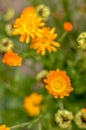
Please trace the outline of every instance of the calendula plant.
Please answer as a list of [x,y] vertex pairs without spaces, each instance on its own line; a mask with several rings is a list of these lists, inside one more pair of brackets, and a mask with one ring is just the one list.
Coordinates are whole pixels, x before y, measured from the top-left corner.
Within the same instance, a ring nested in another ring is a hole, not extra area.
[[[73,1],[63,0],[59,1],[55,0],[46,1],[48,0],[41,1],[43,0],[35,1],[37,0],[27,0],[26,7],[22,7],[19,14],[15,9],[11,7],[4,11],[2,10],[0,13],[0,130],[64,130],[75,130],[86,129],[86,77],[86,36],[85,23],[86,19],[85,12],[85,7],[86,1],[82,0],[78,2]],[[8,0],[7,3],[11,2]],[[10,6],[13,2],[12,0]],[[20,7],[20,3],[18,6]]]

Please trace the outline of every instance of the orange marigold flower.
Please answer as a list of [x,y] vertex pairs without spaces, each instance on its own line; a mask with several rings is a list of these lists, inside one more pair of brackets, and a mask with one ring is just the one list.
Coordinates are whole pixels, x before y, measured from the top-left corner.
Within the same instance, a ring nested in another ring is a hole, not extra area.
[[27,44],[30,40],[30,38],[35,38],[35,36],[40,36],[40,34],[42,30],[39,28],[45,25],[45,24],[46,23],[42,22],[42,18],[38,18],[36,13],[34,12],[32,8],[28,9],[30,8],[26,8],[22,13],[19,19],[18,17],[15,22],[14,27],[13,35],[20,35],[20,42],[24,42],[24,40]]
[[57,97],[63,98],[65,96],[69,96],[69,94],[73,89],[71,86],[69,77],[67,76],[65,71],[61,71],[58,69],[55,71],[50,71],[50,74],[46,77],[48,78],[44,79],[44,81],[46,84],[46,86],[45,86],[49,92],[49,93],[54,95],[55,98],[59,98]]
[[0,130],[10,130],[10,128],[5,125],[0,125]]
[[24,99],[24,108],[26,109],[30,116],[36,116],[40,114],[41,106],[40,105],[43,99],[43,96],[41,94],[33,93],[32,94]]
[[63,26],[64,26],[64,30],[68,32],[72,31],[73,25],[72,27],[72,23],[68,22],[65,22]]
[[4,55],[4,57],[2,61],[4,63],[8,64],[10,66],[21,66],[22,60],[23,59],[19,56],[18,55],[18,54],[13,52],[12,50],[8,50]]
[[58,50],[56,48],[56,47],[60,47],[60,44],[54,41],[57,36],[57,35],[55,32],[54,34],[55,28],[50,29],[49,27],[47,28],[48,27],[43,27],[42,30],[43,30],[41,34],[41,37],[37,37],[33,39],[32,38],[32,43],[31,48],[32,48],[36,49],[38,54],[41,53],[43,56],[46,52],[47,49],[49,52]]

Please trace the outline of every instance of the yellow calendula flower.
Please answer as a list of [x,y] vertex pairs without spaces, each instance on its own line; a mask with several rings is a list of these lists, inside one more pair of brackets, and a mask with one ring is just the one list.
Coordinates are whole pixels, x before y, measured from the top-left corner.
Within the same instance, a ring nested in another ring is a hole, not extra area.
[[50,72],[46,79],[44,79],[44,83],[46,83],[46,86],[45,86],[49,92],[49,93],[54,95],[55,98],[61,97],[59,98],[64,98],[64,96],[69,96],[69,94],[73,89],[71,86],[70,80],[68,76],[67,76],[65,71],[61,71],[58,69],[55,71],[50,71]]
[[24,9],[20,17],[21,18],[17,18],[13,27],[14,27],[13,35],[20,35],[20,42],[24,42],[24,40],[27,44],[28,42],[29,44],[30,38],[36,38],[34,37],[39,36],[40,38],[40,34],[42,30],[39,28],[45,25],[42,21],[42,18],[38,18],[36,13],[35,12],[33,8],[27,8],[25,9]]
[[54,34],[55,28],[50,29],[49,27],[47,28],[48,27],[43,27],[42,30],[41,37],[36,37],[33,39],[32,40],[31,48],[32,48],[36,49],[38,54],[41,53],[43,55],[45,55],[47,49],[49,52],[54,51],[54,52],[58,49],[55,47],[60,47],[60,44],[54,41],[56,39],[57,35],[55,32]]
[[0,125],[0,130],[10,130],[10,128],[5,125]]
[[43,96],[41,94],[33,93],[32,94],[24,99],[24,108],[26,109],[30,116],[36,116],[40,114],[41,106],[42,105],[40,105],[43,99]]

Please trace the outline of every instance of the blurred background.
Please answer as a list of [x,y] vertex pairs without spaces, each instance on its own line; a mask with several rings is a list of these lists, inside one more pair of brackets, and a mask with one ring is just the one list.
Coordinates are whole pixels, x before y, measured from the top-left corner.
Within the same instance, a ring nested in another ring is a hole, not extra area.
[[[86,0],[30,0],[0,0],[0,124],[6,124],[9,126],[13,126],[20,123],[26,122],[32,120],[37,117],[30,117],[24,108],[23,105],[24,98],[33,92],[37,92],[43,94],[45,98],[46,97],[48,93],[46,89],[44,88],[44,84],[41,84],[41,79],[37,80],[36,78],[38,73],[43,70],[48,70],[46,71],[54,70],[58,68],[62,70],[65,70],[69,76],[70,77],[72,86],[74,89],[70,96],[63,99],[62,100],[58,99],[57,100],[53,98],[53,97],[48,100],[44,99],[44,105],[46,110],[43,114],[47,115],[46,118],[41,119],[40,121],[42,125],[42,128],[38,130],[46,129],[45,130],[49,129],[52,130],[62,130],[55,121],[55,114],[59,108],[60,109],[61,109],[61,105],[66,109],[72,112],[74,115],[79,111],[84,108],[86,108],[86,47],[84,50],[82,46],[80,46],[77,41],[77,37],[83,32],[84,32],[86,33]],[[35,51],[36,50],[29,49],[26,44],[23,44],[19,43],[19,37],[12,36],[10,32],[13,24],[15,20],[21,13],[24,8],[28,6],[34,6],[35,8],[41,4],[43,4],[47,6],[50,10],[50,15],[47,21],[46,20],[46,25],[51,27],[55,27],[58,34],[58,38],[56,39],[61,45],[60,49],[56,52],[47,53],[45,56],[37,55]],[[2,60],[4,53],[2,48],[3,40],[6,40],[7,37],[7,40],[8,44],[10,39],[12,43],[14,50],[20,54],[20,56],[23,50],[25,54],[25,58],[23,61],[23,65],[20,67],[10,67],[2,63]],[[73,30],[66,35],[61,41],[59,39],[63,36],[64,32],[63,25],[65,21],[69,21],[71,22],[73,26]],[[30,129],[26,127],[24,128],[17,128],[14,130],[36,130],[38,129],[38,125],[36,122]],[[83,129],[78,126],[73,121],[71,130],[79,130]],[[85,126],[84,130],[85,128],[86,130],[86,116],[84,122]],[[50,129],[46,123],[47,121],[47,124],[51,124],[51,125]],[[85,47],[86,45],[86,34],[85,36]],[[65,129],[68,130],[70,129]]]

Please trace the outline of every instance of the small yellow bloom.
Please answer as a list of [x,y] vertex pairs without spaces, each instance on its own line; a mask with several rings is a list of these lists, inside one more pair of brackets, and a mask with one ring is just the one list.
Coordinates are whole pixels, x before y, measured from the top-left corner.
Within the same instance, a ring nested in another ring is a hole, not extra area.
[[0,51],[3,52],[7,52],[9,50],[13,49],[14,45],[13,41],[10,39],[6,37],[7,38],[3,38],[0,43]]
[[21,15],[19,19],[18,17],[15,22],[14,27],[13,35],[20,35],[20,42],[24,42],[24,40],[27,44],[28,42],[29,44],[30,38],[35,38],[36,36],[40,36],[40,34],[42,30],[39,28],[45,25],[42,21],[42,18],[38,18],[37,15],[33,10],[34,9],[30,9],[26,8],[26,10],[25,8]]
[[58,110],[56,114],[55,115],[55,121],[58,123],[59,127],[67,129],[72,127],[72,124],[73,116],[72,112],[71,112],[67,110]]
[[78,36],[77,41],[78,44],[80,46],[78,47],[84,50],[86,50],[86,32],[83,32]]
[[74,120],[77,126],[82,129],[86,129],[86,108],[84,108],[82,109],[75,114],[75,116]]
[[45,55],[47,49],[49,52],[54,51],[55,52],[57,50],[56,47],[60,47],[60,44],[54,41],[56,39],[57,35],[55,32],[54,34],[55,28],[50,29],[49,27],[47,28],[48,27],[44,27],[42,28],[41,37],[37,37],[33,39],[32,40],[31,48],[32,48],[36,49],[38,54],[41,53],[43,55]]
[[7,21],[11,20],[15,15],[15,10],[12,8],[8,8],[7,12],[4,14],[4,20]]
[[48,20],[48,19],[50,15],[50,11],[49,7],[43,4],[41,4],[42,5],[38,5],[36,8],[36,11],[39,17],[42,17],[44,21]]
[[10,128],[5,125],[0,125],[0,130],[10,130]]
[[40,114],[41,106],[40,105],[43,99],[43,96],[41,94],[33,93],[32,94],[24,99],[24,108],[26,109],[30,116],[36,116]]
[[46,77],[48,78],[44,79],[44,83],[46,83],[46,86],[45,86],[49,92],[49,93],[54,95],[55,98],[61,97],[59,98],[64,98],[64,96],[69,96],[69,94],[73,89],[71,86],[69,77],[67,76],[65,71],[61,71],[58,69],[55,71],[50,71],[50,74]]

